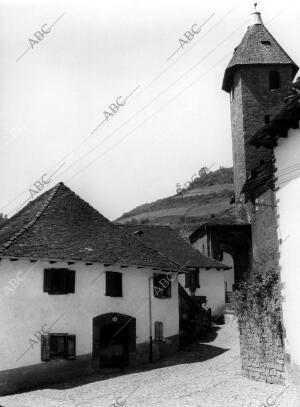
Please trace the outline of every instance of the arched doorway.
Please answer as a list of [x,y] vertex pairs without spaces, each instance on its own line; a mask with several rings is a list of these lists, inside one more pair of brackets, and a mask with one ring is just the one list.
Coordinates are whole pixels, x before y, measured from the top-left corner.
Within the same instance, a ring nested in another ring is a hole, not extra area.
[[96,362],[96,365],[101,368],[116,367],[122,368],[128,366],[130,363],[132,353],[135,353],[136,347],[136,319],[125,314],[113,313],[107,313],[93,318],[93,358]]

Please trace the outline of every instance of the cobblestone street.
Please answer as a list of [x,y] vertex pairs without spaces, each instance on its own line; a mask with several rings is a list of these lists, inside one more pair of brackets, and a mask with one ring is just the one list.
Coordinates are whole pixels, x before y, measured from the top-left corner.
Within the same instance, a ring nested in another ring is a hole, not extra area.
[[[286,389],[282,386],[256,382],[243,378],[240,374],[240,365],[237,327],[233,324],[215,327],[210,337],[196,343],[168,359],[132,372],[112,377],[107,377],[80,378],[80,382],[71,382],[45,389],[0,398],[0,402],[3,407],[48,407],[52,406],[99,407],[119,406],[136,407],[166,407],[170,406],[203,407],[260,407],[264,405],[274,405],[280,407],[295,407],[300,405],[295,393],[291,388]],[[84,384],[88,380],[93,382]]]

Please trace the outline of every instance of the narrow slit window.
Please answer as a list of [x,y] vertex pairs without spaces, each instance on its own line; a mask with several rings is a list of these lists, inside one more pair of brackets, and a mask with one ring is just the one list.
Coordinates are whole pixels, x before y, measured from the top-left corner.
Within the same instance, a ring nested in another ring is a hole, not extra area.
[[278,71],[271,71],[269,74],[269,88],[270,90],[279,89],[281,85],[280,75]]

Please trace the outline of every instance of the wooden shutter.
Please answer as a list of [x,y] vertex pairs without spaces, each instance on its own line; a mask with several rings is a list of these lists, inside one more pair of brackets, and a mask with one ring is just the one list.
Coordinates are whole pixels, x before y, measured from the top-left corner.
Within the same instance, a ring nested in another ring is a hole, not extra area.
[[72,359],[76,359],[76,336],[74,335],[67,335],[66,338],[66,352],[65,357],[70,360]]
[[68,293],[75,293],[75,270],[70,270],[66,269],[66,283],[65,292]]
[[195,286],[196,288],[200,288],[200,277],[199,279],[200,274],[200,270],[198,269],[196,269],[195,274],[196,275],[195,282]]
[[191,275],[189,272],[185,274],[185,288],[190,288],[191,284]]
[[52,290],[52,269],[44,269],[44,292],[51,292]]
[[106,272],[106,294],[107,296],[120,297],[122,296],[122,273],[116,272]]
[[50,359],[50,335],[41,335],[41,360],[44,361],[49,361]]
[[122,273],[116,273],[115,276],[115,283],[116,291],[116,295],[121,297],[122,295]]

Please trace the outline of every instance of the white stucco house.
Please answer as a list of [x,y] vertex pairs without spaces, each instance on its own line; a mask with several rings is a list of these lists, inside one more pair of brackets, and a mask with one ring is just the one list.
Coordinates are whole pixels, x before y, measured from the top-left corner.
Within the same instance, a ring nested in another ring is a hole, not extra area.
[[11,218],[0,230],[0,353],[0,395],[18,391],[49,380],[63,378],[77,372],[84,374],[95,368],[124,367],[146,362],[178,350],[179,322],[178,290],[177,273],[184,271],[176,263],[154,249],[148,247],[139,240],[108,220],[63,184],[59,184],[33,201]]
[[226,303],[230,303],[233,291],[238,284],[248,272],[249,258],[251,243],[251,229],[249,215],[244,205],[235,205],[227,210],[216,215],[198,227],[190,234],[189,238],[190,242],[195,249],[201,253],[221,262],[228,267],[224,271],[224,278],[223,287]]
[[300,313],[300,279],[298,254],[300,246],[300,235],[299,231],[300,219],[300,166],[299,162],[300,150],[300,101],[299,80],[294,86],[293,95],[286,99],[281,111],[249,141],[258,148],[262,146],[273,150],[274,154],[272,162],[263,164],[256,172],[248,182],[248,193],[255,194],[257,206],[265,205],[264,196],[271,188],[275,193],[277,216],[277,234],[279,242],[279,264],[282,304],[282,318],[284,330],[284,349],[287,361],[291,369],[300,372],[300,326],[298,322]]
[[211,309],[211,313],[213,317],[218,317],[223,315],[225,304],[224,275],[229,272],[231,266],[225,264],[215,260],[197,250],[180,236],[178,231],[169,226],[153,225],[123,225],[124,229],[133,236],[137,236],[140,240],[148,246],[154,248],[160,253],[189,271],[189,273],[179,275],[178,280],[181,285],[195,302],[204,303]]
[[[230,253],[223,251],[222,254],[222,263],[228,267],[224,272],[224,285],[223,289],[224,293],[231,292],[233,291],[233,287],[235,283],[234,278],[234,264],[232,255]],[[211,256],[212,250],[212,243],[210,239],[210,235],[205,232],[202,236],[198,236],[193,242],[193,247],[200,252],[208,256]]]

